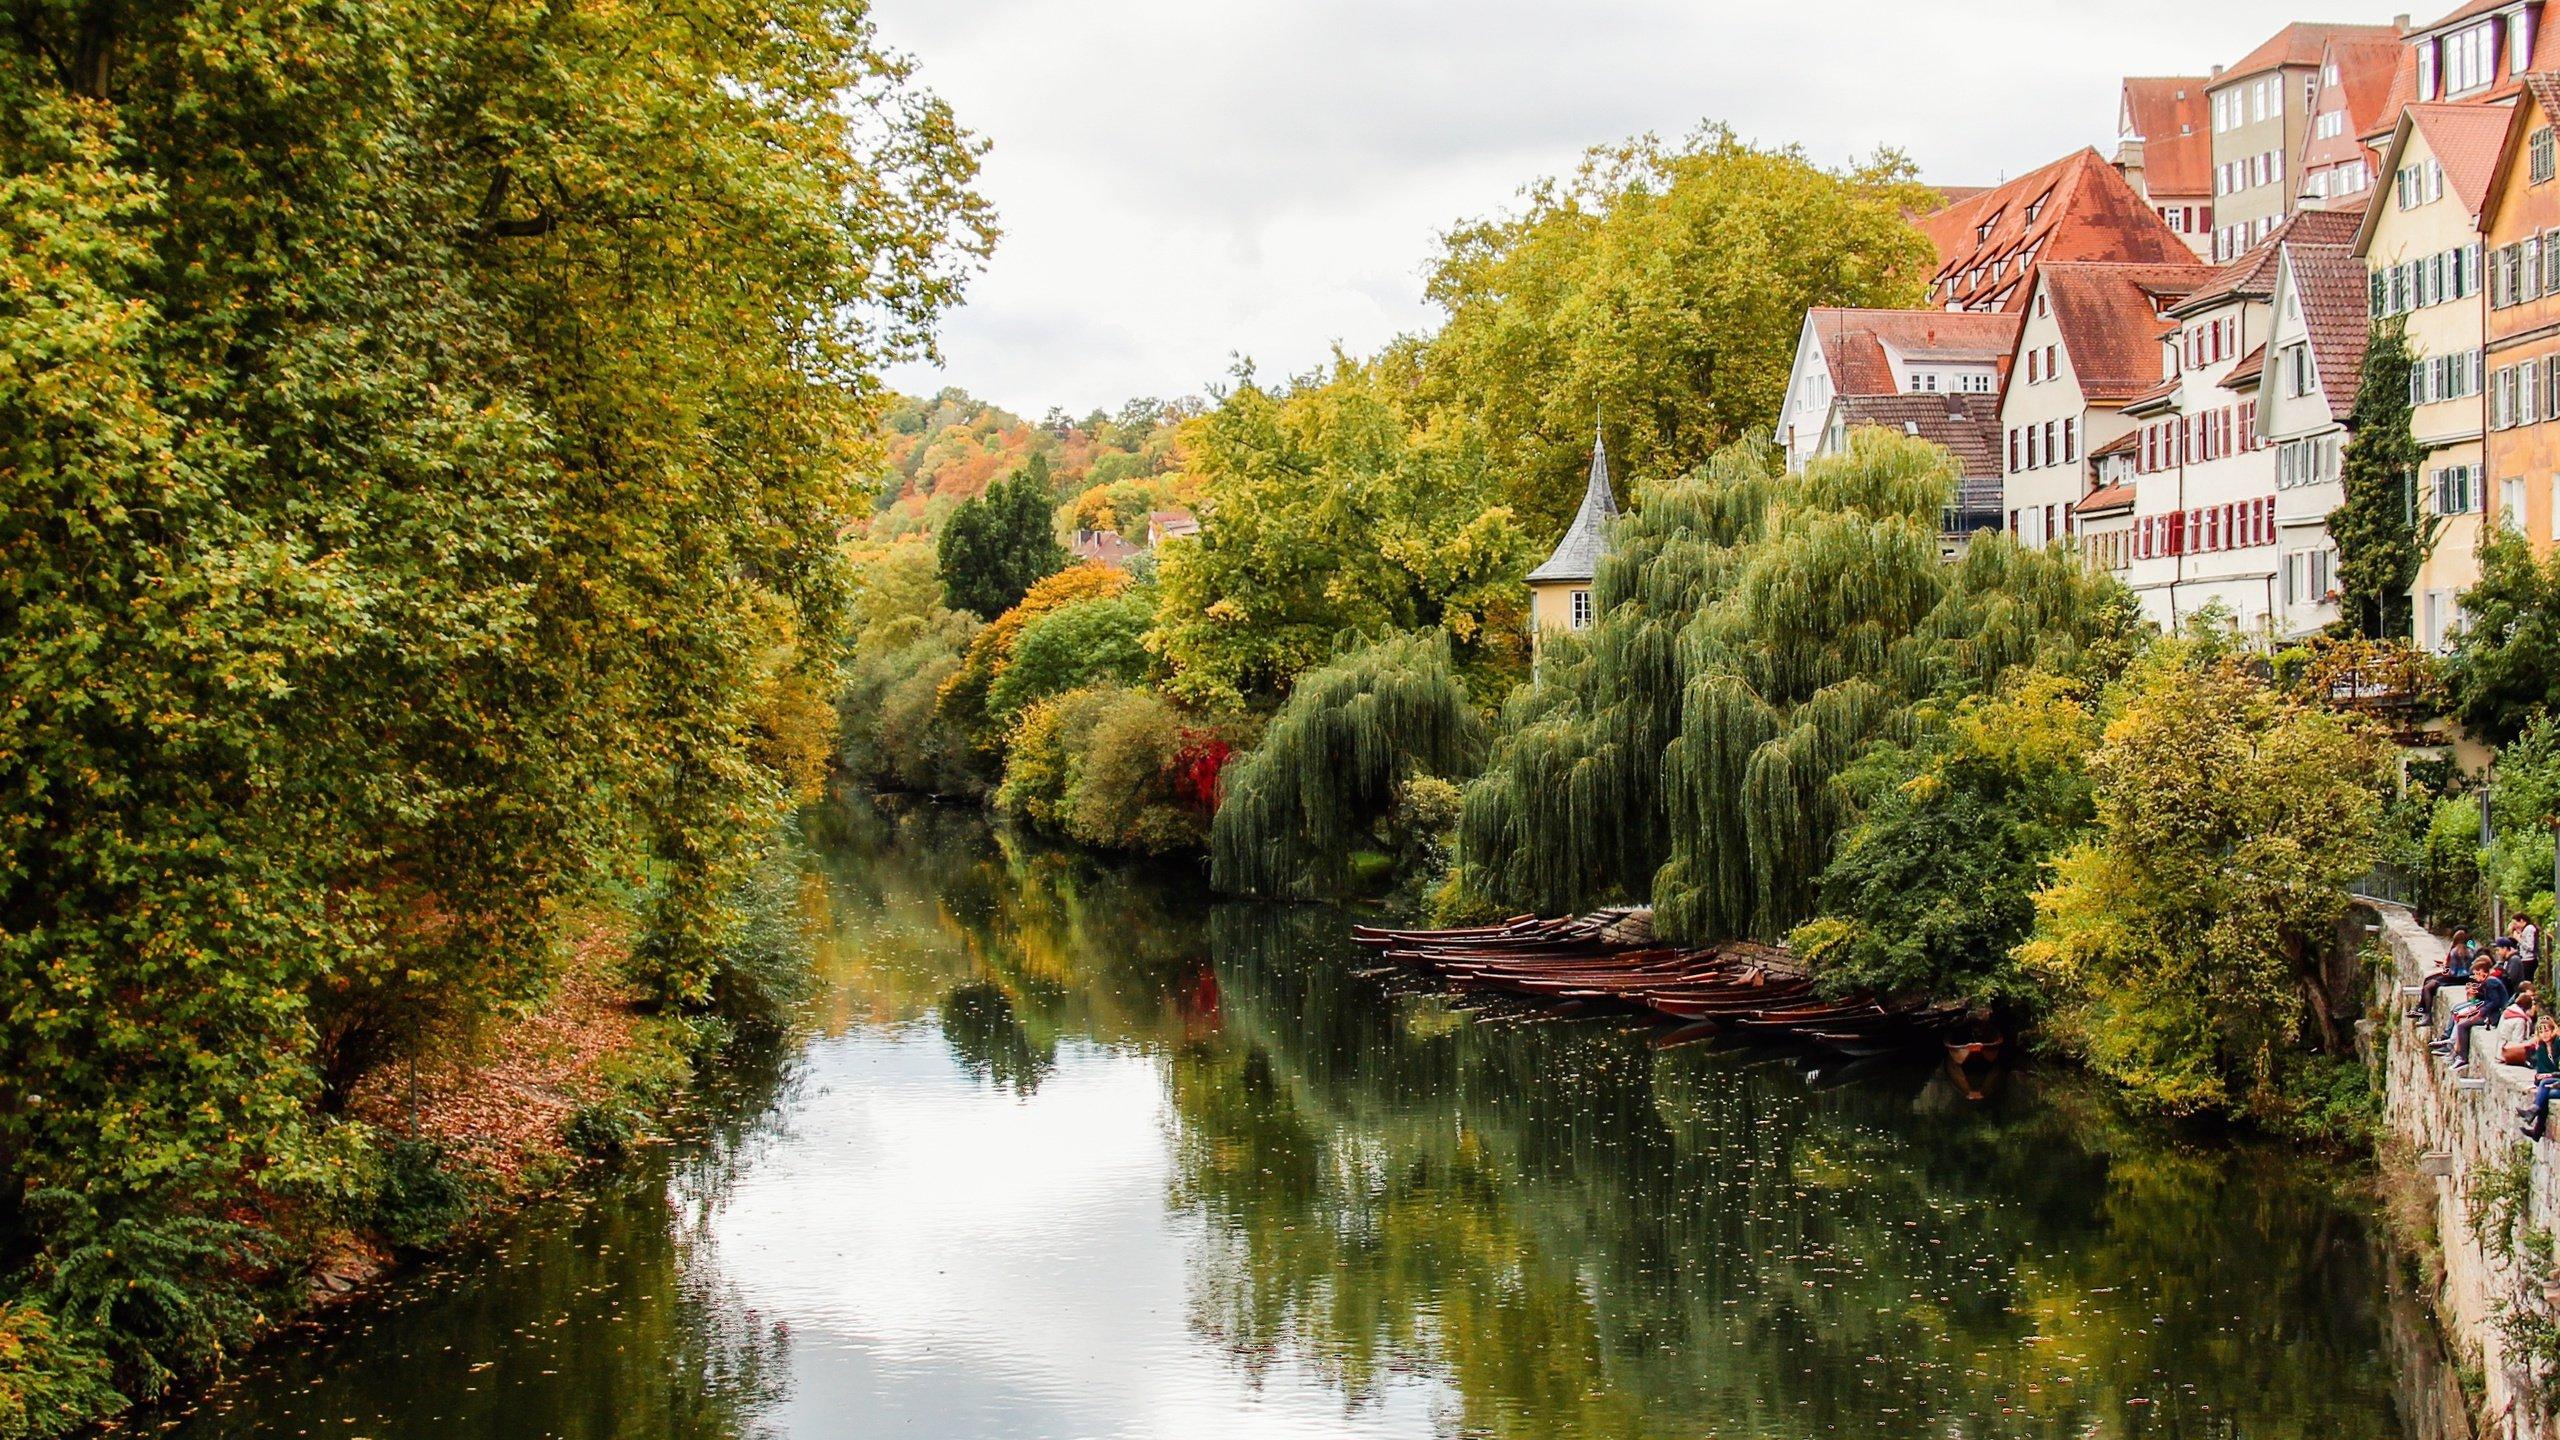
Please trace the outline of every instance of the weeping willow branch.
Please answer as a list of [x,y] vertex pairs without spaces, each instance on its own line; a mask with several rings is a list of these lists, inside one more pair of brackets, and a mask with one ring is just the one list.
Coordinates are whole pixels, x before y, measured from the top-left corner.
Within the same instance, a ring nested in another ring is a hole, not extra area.
[[1796,477],[1780,477],[1765,448],[1732,447],[1689,476],[1652,489],[1620,528],[1594,582],[1602,618],[1587,643],[1554,646],[1537,682],[1512,699],[1488,771],[1469,788],[1461,833],[1461,883],[1493,901],[1553,913],[1614,900],[1650,900],[1666,933],[1694,940],[1781,934],[1814,912],[1816,882],[1851,815],[1839,776],[1877,742],[1905,736],[1914,704],[1933,695],[1985,690],[2014,665],[2059,661],[2131,624],[2120,590],[2066,554],[2024,551],[2003,537],[1985,537],[1953,568],[1939,558],[1938,516],[1957,479],[1952,459],[1934,446],[1872,430]]
[[1338,891],[1346,880],[1350,855],[1370,841],[1368,832],[1393,804],[1400,785],[1417,773],[1446,777],[1470,775],[1483,756],[1483,727],[1454,668],[1446,636],[1402,636],[1371,645],[1301,678],[1256,750],[1229,770],[1212,834],[1212,881],[1227,893],[1304,897]]

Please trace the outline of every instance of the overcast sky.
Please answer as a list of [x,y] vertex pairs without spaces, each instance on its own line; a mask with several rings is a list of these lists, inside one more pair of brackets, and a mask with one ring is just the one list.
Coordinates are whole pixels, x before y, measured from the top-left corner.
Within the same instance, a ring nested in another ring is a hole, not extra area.
[[1027,416],[1204,392],[1245,355],[1271,376],[1320,364],[1336,342],[1357,354],[1435,320],[1420,291],[1437,235],[1460,220],[1505,211],[1531,179],[1570,171],[1583,149],[1649,131],[1673,138],[1714,117],[1761,144],[1798,143],[1825,165],[1893,145],[1937,184],[1991,183],[2092,143],[2111,155],[2122,75],[2196,73],[2235,60],[2290,19],[2383,22],[2393,15],[2301,10],[2301,0],[2159,0],[2101,7],[2082,0],[1792,0],[1744,5],[1724,0],[873,0],[880,32],[992,147],[982,181],[1006,232],[990,265],[943,327],[943,364],[899,366],[890,381],[911,394],[955,384]]

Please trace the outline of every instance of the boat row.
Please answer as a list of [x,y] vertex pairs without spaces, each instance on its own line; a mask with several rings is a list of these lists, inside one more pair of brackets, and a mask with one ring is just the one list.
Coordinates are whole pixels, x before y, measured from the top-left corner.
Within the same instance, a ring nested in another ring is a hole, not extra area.
[[1492,925],[1430,931],[1355,926],[1353,938],[1388,961],[1387,973],[1406,972],[1458,991],[1490,991],[1561,1006],[1617,1005],[1659,1014],[1694,1034],[1720,1033],[1799,1038],[1854,1056],[1882,1055],[1942,1042],[1962,1062],[1995,1059],[2001,1042],[1977,1031],[1963,1005],[1891,1000],[1869,995],[1823,997],[1789,951],[1744,940],[1700,948],[1668,945],[1657,940],[1644,910],[1606,910],[1560,919],[1523,916]]

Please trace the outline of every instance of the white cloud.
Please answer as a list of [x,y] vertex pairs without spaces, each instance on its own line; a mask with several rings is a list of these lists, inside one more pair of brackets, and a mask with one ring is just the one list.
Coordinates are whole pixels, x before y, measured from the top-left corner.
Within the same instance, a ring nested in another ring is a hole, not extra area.
[[943,367],[900,366],[891,381],[910,392],[955,383],[1023,413],[1114,406],[1131,395],[1196,393],[1224,377],[1235,354],[1253,356],[1267,375],[1308,369],[1337,341],[1358,353],[1436,319],[1421,297],[1424,270],[1447,226],[1508,207],[1528,181],[1570,170],[1583,149],[1648,131],[1674,137],[1714,118],[1763,143],[1796,143],[1827,164],[1893,145],[1940,183],[1981,183],[2032,168],[2084,144],[2111,151],[2122,75],[2197,72],[2234,59],[2296,17],[2300,0],[2182,0],[2106,8],[2065,0],[1913,4],[1812,0],[1776,5],[1668,0],[874,0],[883,40],[920,60],[923,78],[995,145],[983,181],[1007,231],[993,262],[943,328]]

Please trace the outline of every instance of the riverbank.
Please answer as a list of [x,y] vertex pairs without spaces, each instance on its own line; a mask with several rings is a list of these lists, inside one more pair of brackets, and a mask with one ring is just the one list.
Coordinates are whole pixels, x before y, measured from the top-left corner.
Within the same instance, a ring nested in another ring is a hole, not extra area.
[[[538,1002],[429,1039],[415,1058],[381,1068],[355,1087],[344,1119],[365,1128],[376,1191],[363,1211],[278,1231],[288,1248],[270,1252],[261,1313],[225,1351],[238,1362],[314,1311],[348,1303],[415,1262],[460,1249],[526,1206],[570,1187],[589,1164],[652,1141],[689,1100],[699,1061],[719,1032],[701,1019],[651,1013],[628,973],[634,927],[620,914],[592,909],[569,921],[556,981]],[[50,1437],[75,1433],[136,1410],[76,1349],[26,1344],[8,1324],[0,1324],[0,1436]],[[218,1380],[226,1364],[206,1374],[173,1379],[146,1410],[185,1403],[196,1386]],[[27,1313],[0,1307],[0,1322]]]
[[2442,1326],[2477,1405],[2482,1435],[2508,1440],[2551,1440],[2560,1434],[2550,1367],[2560,1356],[2560,1331],[2551,1294],[2552,1238],[2560,1221],[2560,1146],[2521,1138],[2516,1113],[2532,1090],[2529,1070],[2496,1062],[2489,1038],[2474,1038],[2480,1057],[2460,1076],[2427,1049],[2455,998],[2451,992],[2438,996],[2430,1024],[2422,1029],[2405,1021],[2409,987],[2442,966],[2448,946],[2400,906],[2366,902],[2387,961],[2377,972],[2368,1044],[2384,1076],[2384,1186],[2404,1193],[2411,1203],[2395,1206]]

